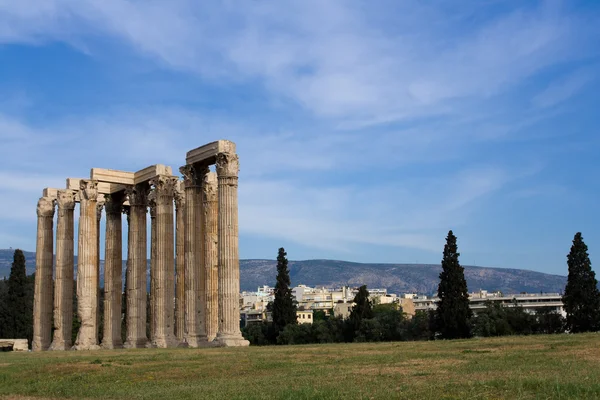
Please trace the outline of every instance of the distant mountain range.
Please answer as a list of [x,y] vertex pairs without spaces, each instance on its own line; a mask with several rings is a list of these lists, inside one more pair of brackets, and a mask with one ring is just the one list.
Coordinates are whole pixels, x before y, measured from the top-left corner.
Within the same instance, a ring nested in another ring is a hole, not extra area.
[[[431,294],[437,291],[441,266],[429,264],[382,264],[358,263],[330,260],[289,261],[292,285],[304,284],[310,286],[339,287],[343,285],[358,286],[365,284],[370,288],[385,288],[391,293],[418,293]],[[492,268],[465,266],[465,275],[470,292],[482,289],[493,291],[499,290],[505,293],[516,293],[563,292],[566,282],[566,277],[519,269]],[[276,274],[276,260],[240,260],[240,278],[241,290],[254,291],[260,286],[265,285],[274,286]],[[13,256],[13,250],[0,250],[0,277],[9,275]],[[28,275],[35,271],[35,252],[25,252]],[[103,270],[103,261],[101,261],[101,270]]]

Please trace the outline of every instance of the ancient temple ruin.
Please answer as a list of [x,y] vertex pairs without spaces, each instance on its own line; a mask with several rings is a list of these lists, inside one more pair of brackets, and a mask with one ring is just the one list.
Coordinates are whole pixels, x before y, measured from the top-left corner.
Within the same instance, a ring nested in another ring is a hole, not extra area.
[[[68,178],[65,189],[45,188],[37,206],[38,224],[37,231],[33,350],[79,350],[156,347],[248,346],[239,329],[238,185],[239,160],[233,141],[220,140],[187,152],[186,164],[180,168],[183,180],[174,175],[170,166],[154,165],[136,172],[92,168],[89,179]],[[77,278],[77,315],[81,324],[74,344],[71,339],[73,312],[74,252],[74,211],[79,202]],[[100,223],[104,209],[106,220],[104,267],[104,307],[102,341],[99,343],[100,257]],[[122,304],[123,279],[122,262],[122,214],[126,214],[128,230],[125,282],[126,305]],[[125,309],[126,339],[124,343],[121,336],[122,312],[123,305]],[[54,261],[54,209],[57,208],[56,251]],[[148,296],[147,251],[150,255],[150,292]],[[150,250],[147,236],[148,210],[150,215]],[[150,326],[150,338],[145,330],[148,321]],[[216,174],[208,168],[216,164]],[[146,313],[148,297],[150,312]]]

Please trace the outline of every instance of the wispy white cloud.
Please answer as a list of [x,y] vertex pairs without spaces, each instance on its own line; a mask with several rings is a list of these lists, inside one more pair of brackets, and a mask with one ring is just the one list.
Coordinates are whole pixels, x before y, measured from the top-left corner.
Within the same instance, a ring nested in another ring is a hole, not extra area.
[[[458,112],[463,98],[487,99],[506,90],[547,66],[597,53],[595,45],[599,30],[587,24],[585,17],[555,2],[542,2],[535,6],[516,3],[514,10],[478,21],[464,8],[454,7],[440,8],[414,3],[385,7],[369,6],[339,1],[298,1],[271,3],[244,2],[194,3],[187,1],[133,3],[122,0],[84,1],[50,0],[37,7],[22,6],[19,2],[1,1],[0,41],[74,40],[91,42],[96,34],[108,34],[131,45],[142,54],[155,58],[168,67],[190,71],[224,83],[257,78],[273,93],[298,103],[318,116],[360,125]],[[463,29],[467,22],[472,29]]]

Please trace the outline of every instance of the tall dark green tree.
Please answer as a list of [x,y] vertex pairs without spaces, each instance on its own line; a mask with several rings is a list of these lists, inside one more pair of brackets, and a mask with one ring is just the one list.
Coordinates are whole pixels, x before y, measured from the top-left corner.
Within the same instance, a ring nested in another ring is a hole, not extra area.
[[362,285],[359,289],[357,294],[354,299],[354,306],[353,306],[348,320],[349,326],[349,331],[347,334],[347,340],[349,341],[354,339],[360,330],[363,320],[372,319],[374,315],[371,301],[369,299],[369,293],[366,285]]
[[12,267],[8,281],[8,287],[7,300],[9,332],[4,333],[15,338],[32,338],[32,309],[33,305],[32,292],[28,286],[29,282],[26,273],[26,262],[25,257],[22,251],[18,249],[14,252]]
[[591,268],[591,262],[589,258],[587,245],[584,242],[581,233],[577,232],[574,238],[570,252],[567,257],[568,269],[568,279],[563,298],[564,307],[567,314],[566,323],[567,329],[571,332],[581,332],[596,331],[600,329],[600,294],[598,289],[594,271]]
[[290,287],[291,282],[289,274],[287,255],[283,247],[278,250],[277,265],[277,281],[275,287],[274,300],[272,308],[272,313],[273,323],[276,334],[283,331],[286,325],[297,323],[296,308],[292,295],[292,291]]
[[446,244],[444,248],[442,264],[442,271],[440,274],[440,282],[438,288],[438,296],[439,300],[436,311],[435,328],[436,332],[444,339],[466,338],[471,336],[469,320],[472,316],[472,312],[469,306],[469,301],[467,285],[464,275],[464,269],[459,262],[459,258],[460,254],[457,249],[456,237],[450,229],[446,240]]
[[7,303],[8,291],[8,286],[6,278],[3,278],[0,282],[0,338],[9,338],[7,333],[9,322],[8,324],[9,316]]

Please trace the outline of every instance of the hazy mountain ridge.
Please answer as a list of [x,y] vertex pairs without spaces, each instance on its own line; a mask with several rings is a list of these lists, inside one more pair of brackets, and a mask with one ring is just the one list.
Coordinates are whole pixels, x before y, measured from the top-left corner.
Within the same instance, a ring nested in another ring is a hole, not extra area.
[[[385,288],[392,293],[416,292],[429,294],[437,291],[441,266],[430,264],[376,264],[360,263],[332,260],[289,261],[292,285],[304,284],[311,286],[339,287],[343,285],[356,286],[364,284],[371,288]],[[470,291],[485,289],[491,291],[500,290],[506,293],[514,293],[563,292],[566,282],[566,277],[519,269],[492,268],[469,266],[465,266],[465,276]],[[276,260],[267,260],[253,259],[251,260],[240,260],[240,282],[241,290],[255,291],[257,287],[264,285],[274,286],[276,274]],[[14,250],[0,250],[0,278],[9,275]],[[35,268],[35,252],[25,252],[28,274],[33,273]],[[101,272],[105,264],[101,260]]]

